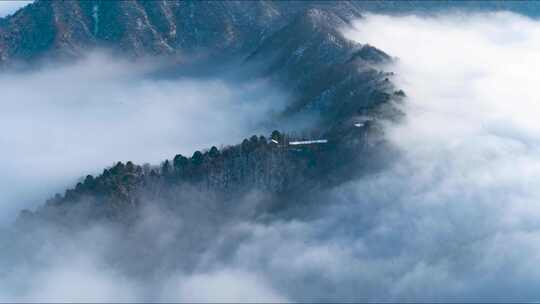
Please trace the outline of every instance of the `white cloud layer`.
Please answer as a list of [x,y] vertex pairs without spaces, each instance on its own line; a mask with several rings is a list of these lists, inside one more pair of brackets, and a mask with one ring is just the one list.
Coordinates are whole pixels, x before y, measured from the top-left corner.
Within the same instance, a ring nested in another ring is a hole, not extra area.
[[238,143],[244,137],[262,132],[261,123],[269,119],[271,113],[280,110],[286,98],[262,80],[241,81],[218,76],[197,78],[193,77],[167,78],[149,77],[156,63],[133,64],[95,53],[84,60],[73,65],[50,67],[28,72],[5,72],[0,75],[1,108],[0,117],[0,203],[1,212],[0,223],[13,218],[19,209],[41,204],[56,191],[61,191],[74,184],[77,179],[88,174],[94,174],[117,161],[129,161],[156,164],[179,153],[189,156],[197,149],[202,149],[217,145]]
[[[506,13],[476,15],[443,15],[432,17],[403,16],[395,17],[372,15],[358,21],[356,29],[348,32],[349,38],[372,44],[400,59],[395,66],[390,67],[397,75],[394,80],[409,95],[404,105],[406,121],[386,126],[387,139],[401,152],[401,157],[386,170],[339,187],[319,197],[320,201],[305,208],[305,218],[254,223],[233,218],[209,217],[201,221],[186,207],[186,219],[200,225],[176,229],[184,223],[165,218],[149,219],[134,235],[150,234],[153,243],[126,252],[114,247],[122,243],[111,233],[91,231],[61,246],[59,261],[46,258],[56,251],[44,246],[38,251],[39,268],[21,269],[0,277],[0,286],[9,286],[9,290],[0,293],[6,299],[79,299],[70,292],[81,286],[90,286],[83,298],[91,301],[114,300],[265,301],[427,301],[495,302],[538,301],[540,297],[540,186],[539,108],[535,80],[540,69],[540,22]],[[153,262],[169,271],[165,275],[136,277],[124,269],[102,264],[110,252],[155,254],[163,259]],[[172,269],[165,261],[177,260],[191,263],[192,251],[172,250],[167,244],[185,237],[190,247],[194,241],[210,240],[196,258],[190,271]],[[137,88],[138,96],[145,90]]]
[[386,137],[401,155],[388,169],[337,188],[321,198],[317,210],[306,210],[306,216],[313,219],[276,222],[270,225],[241,224],[230,230],[233,239],[242,239],[231,263],[240,269],[257,269],[276,290],[293,301],[392,301],[493,302],[539,301],[540,276],[540,218],[540,95],[535,84],[540,66],[540,22],[509,13],[442,15],[429,17],[368,15],[347,32],[348,38],[374,45],[399,59],[389,69],[397,73],[394,80],[408,95],[403,107],[407,117],[402,123],[386,125]]
[[408,117],[402,124],[389,126],[386,132],[389,140],[401,151],[402,157],[389,169],[373,177],[352,183],[335,192],[340,202],[326,212],[333,215],[324,231],[348,231],[341,247],[331,253],[338,265],[327,270],[344,269],[336,282],[347,283],[347,276],[358,283],[357,295],[392,299],[484,301],[501,300],[522,301],[539,300],[540,294],[535,287],[540,281],[540,268],[535,266],[540,258],[540,135],[540,102],[536,82],[540,68],[540,22],[509,13],[443,15],[431,17],[405,16],[396,17],[372,15],[357,22],[356,29],[347,33],[351,39],[372,44],[397,57],[397,64],[391,68],[397,75],[394,80],[408,95],[404,110]]

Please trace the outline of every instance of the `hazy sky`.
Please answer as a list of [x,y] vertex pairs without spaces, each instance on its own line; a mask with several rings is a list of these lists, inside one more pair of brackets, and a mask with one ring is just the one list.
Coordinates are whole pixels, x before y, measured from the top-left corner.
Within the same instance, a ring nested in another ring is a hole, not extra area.
[[14,1],[8,0],[3,0],[1,1],[0,2],[0,17],[4,17],[5,16],[13,13],[18,9],[34,1],[30,0],[29,1],[19,0]]

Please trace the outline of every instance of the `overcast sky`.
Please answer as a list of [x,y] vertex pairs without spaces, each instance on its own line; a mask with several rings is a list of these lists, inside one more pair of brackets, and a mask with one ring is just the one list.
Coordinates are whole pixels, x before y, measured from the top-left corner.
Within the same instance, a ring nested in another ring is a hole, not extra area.
[[25,1],[27,0],[21,1],[23,0],[19,1],[6,0],[8,1],[2,0],[4,1],[0,1],[0,17],[5,17],[5,16],[13,13],[18,9],[34,1]]

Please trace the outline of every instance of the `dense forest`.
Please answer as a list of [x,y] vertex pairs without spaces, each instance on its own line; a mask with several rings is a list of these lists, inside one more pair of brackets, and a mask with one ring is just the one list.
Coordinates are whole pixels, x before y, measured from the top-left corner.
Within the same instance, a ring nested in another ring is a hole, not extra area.
[[255,135],[243,140],[241,144],[218,148],[214,146],[204,151],[195,151],[191,157],[179,154],[157,166],[148,164],[137,165],[130,161],[117,163],[104,171],[98,176],[88,175],[72,189],[67,189],[63,195],[58,194],[35,212],[27,210],[23,211],[19,223],[28,223],[34,220],[53,220],[53,222],[77,226],[82,225],[90,221],[107,219],[113,221],[134,219],[140,207],[149,202],[163,204],[172,209],[177,208],[194,195],[220,198],[213,201],[224,206],[243,196],[253,192],[263,193],[268,197],[268,201],[262,213],[286,209],[288,203],[313,191],[321,191],[355,177],[366,174],[384,163],[389,158],[376,155],[384,143],[380,135],[380,127],[374,121],[366,121],[360,125],[351,126],[346,133],[340,133],[340,137],[331,137],[312,142],[317,133],[313,132],[308,135],[302,136],[275,131],[267,137]]

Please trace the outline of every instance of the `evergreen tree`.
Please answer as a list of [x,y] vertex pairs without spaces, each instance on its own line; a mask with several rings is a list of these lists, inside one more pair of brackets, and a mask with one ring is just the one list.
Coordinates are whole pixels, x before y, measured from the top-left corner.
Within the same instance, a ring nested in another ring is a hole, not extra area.
[[197,166],[202,164],[203,162],[203,154],[199,151],[195,151],[191,159],[193,164]]
[[169,160],[165,160],[165,163],[164,161],[161,168],[161,172],[165,177],[170,176],[171,172],[171,169]]
[[209,152],[209,156],[212,158],[217,158],[219,155],[220,154],[218,148],[214,146],[212,146]]
[[175,156],[173,160],[173,164],[174,168],[178,171],[180,171],[186,168],[189,162],[187,158],[180,154],[179,154]]
[[282,136],[280,132],[276,130],[274,130],[271,135],[271,139],[272,139],[278,142],[281,142]]

